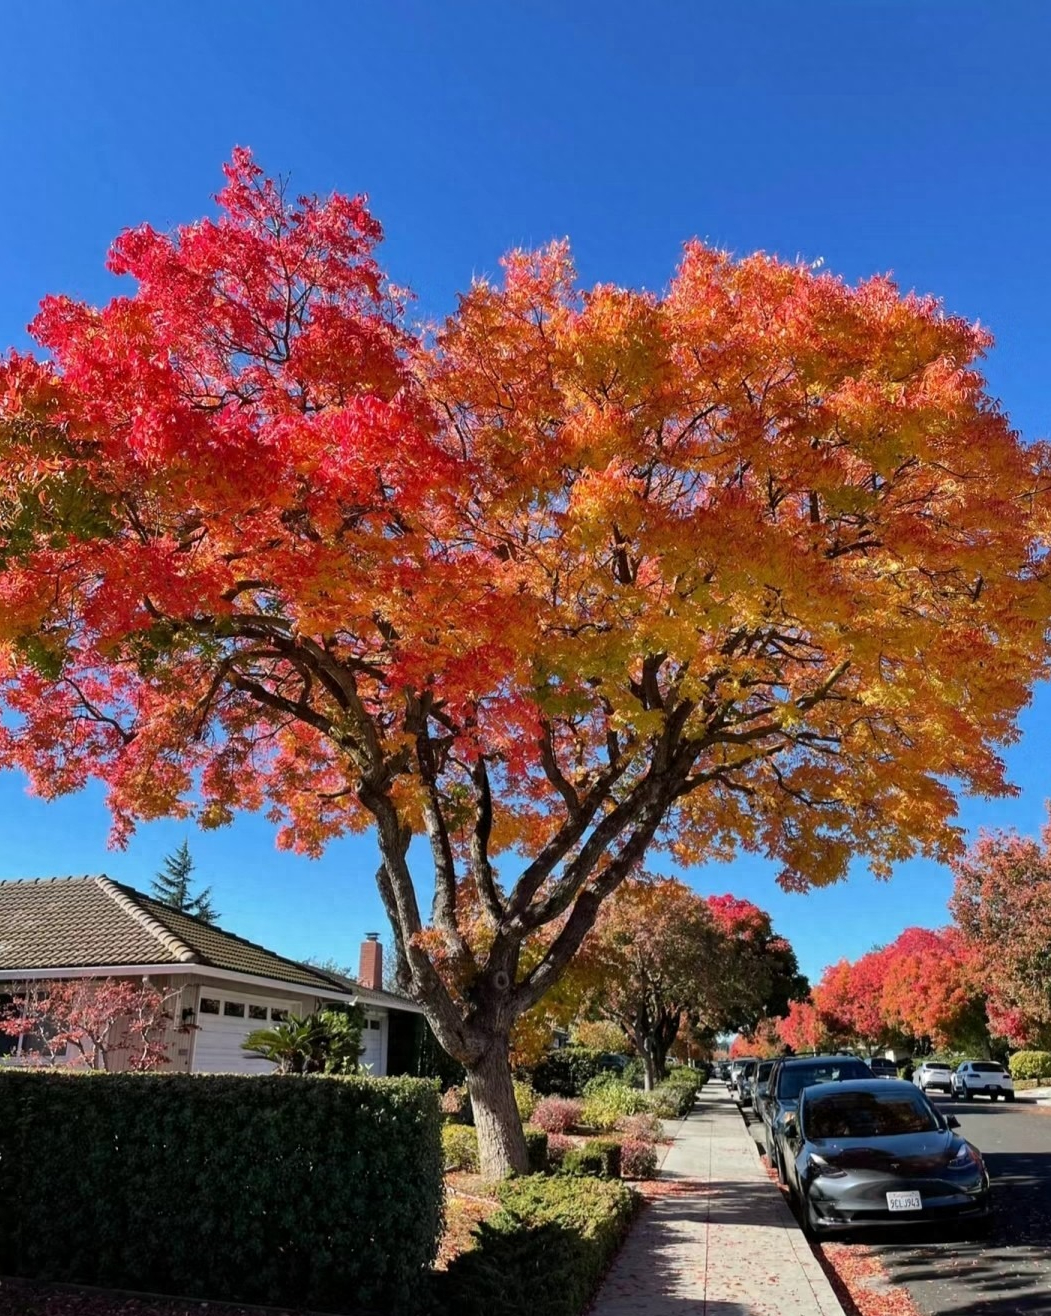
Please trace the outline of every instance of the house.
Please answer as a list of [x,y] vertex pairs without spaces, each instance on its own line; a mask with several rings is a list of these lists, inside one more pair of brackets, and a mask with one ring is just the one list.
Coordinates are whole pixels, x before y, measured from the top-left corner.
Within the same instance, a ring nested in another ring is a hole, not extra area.
[[[0,881],[0,1004],[22,995],[34,982],[80,978],[144,979],[173,995],[166,1041],[171,1070],[198,1073],[266,1073],[273,1067],[266,1061],[249,1056],[241,1046],[248,1033],[332,1003],[361,1003],[365,1016],[362,1063],[376,1076],[409,1070],[416,1041],[425,1025],[419,1006],[382,988],[382,947],[374,933],[362,945],[358,981],[288,959],[104,876]],[[0,1052],[20,1049],[22,1040],[0,1035]]]

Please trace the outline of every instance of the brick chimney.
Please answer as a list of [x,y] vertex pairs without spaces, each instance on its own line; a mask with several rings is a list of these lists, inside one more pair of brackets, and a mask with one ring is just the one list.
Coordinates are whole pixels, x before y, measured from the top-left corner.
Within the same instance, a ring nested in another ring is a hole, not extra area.
[[365,941],[361,944],[358,980],[361,986],[376,990],[382,989],[383,977],[382,948],[378,933],[367,933]]

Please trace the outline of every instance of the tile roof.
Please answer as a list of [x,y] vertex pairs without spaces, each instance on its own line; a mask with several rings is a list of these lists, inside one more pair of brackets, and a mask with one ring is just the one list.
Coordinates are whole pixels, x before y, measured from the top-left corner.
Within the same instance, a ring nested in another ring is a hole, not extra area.
[[0,882],[0,974],[13,970],[79,968],[98,966],[196,964],[300,985],[317,990],[347,994],[350,981],[281,956],[193,916],[181,913],[142,893],[102,875]]

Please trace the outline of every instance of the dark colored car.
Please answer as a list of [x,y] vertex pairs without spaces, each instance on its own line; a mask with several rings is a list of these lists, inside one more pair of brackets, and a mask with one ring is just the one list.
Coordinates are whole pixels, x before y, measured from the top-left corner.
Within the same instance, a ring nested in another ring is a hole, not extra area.
[[736,1071],[734,1082],[734,1100],[743,1107],[752,1105],[751,1081],[757,1067],[758,1061],[754,1059],[749,1059],[744,1061]]
[[767,1096],[761,1107],[764,1129],[765,1148],[769,1164],[777,1170],[779,1182],[785,1182],[784,1169],[780,1140],[788,1114],[794,1118],[800,1094],[806,1086],[823,1083],[872,1078],[870,1069],[857,1057],[842,1055],[787,1057],[776,1061],[768,1081]]
[[761,1103],[767,1095],[769,1078],[775,1062],[771,1060],[761,1060],[757,1065],[749,1081],[749,1093],[753,1110],[758,1114],[761,1109]]
[[822,1084],[805,1088],[783,1138],[787,1182],[809,1235],[815,1237],[860,1226],[932,1223],[952,1217],[984,1222],[990,1214],[990,1180],[980,1152],[957,1132],[959,1122],[940,1113],[922,1091],[904,1080],[869,1080]]
[[875,1078],[898,1079],[898,1072],[895,1062],[884,1057],[872,1057],[866,1062]]

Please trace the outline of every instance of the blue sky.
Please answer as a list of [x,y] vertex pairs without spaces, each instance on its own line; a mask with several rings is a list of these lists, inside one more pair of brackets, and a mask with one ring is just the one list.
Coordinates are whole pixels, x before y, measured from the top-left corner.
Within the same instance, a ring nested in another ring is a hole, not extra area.
[[[6,180],[0,214],[0,344],[26,346],[24,327],[45,291],[103,300],[113,291],[102,262],[111,237],[143,219],[164,228],[205,212],[233,144],[250,145],[268,171],[290,174],[297,191],[367,191],[388,235],[382,257],[395,280],[412,285],[427,316],[444,314],[474,274],[493,272],[504,249],[570,235],[583,280],[662,288],[684,239],[694,235],[743,253],[757,248],[817,260],[850,279],[890,270],[903,286],[941,295],[952,310],[992,327],[998,342],[986,366],[991,386],[1027,438],[1051,434],[1051,224],[1051,101],[1046,70],[1051,8],[1039,0],[829,0],[635,2],[631,0],[358,4],[353,0],[161,5],[59,1],[6,9],[0,111]],[[278,853],[264,821],[246,817],[224,832],[187,836],[229,928],[294,956],[331,955],[354,962],[362,933],[386,927],[374,889],[375,849],[367,838],[341,841],[318,863]],[[733,890],[769,908],[812,975],[841,954],[855,956],[913,923],[940,924],[952,879],[934,865],[912,864],[879,885],[860,872],[843,886],[805,896],[780,894],[764,864],[745,861],[688,875],[701,891]],[[44,807],[11,775],[0,777],[1,877],[102,871],[142,887],[187,832],[181,824],[144,826],[125,853],[106,851],[107,819],[99,791]],[[962,803],[966,827],[1011,825],[1034,832],[1045,818],[1051,692],[1042,691],[1023,719],[1024,738],[1008,755],[1017,800]]]

